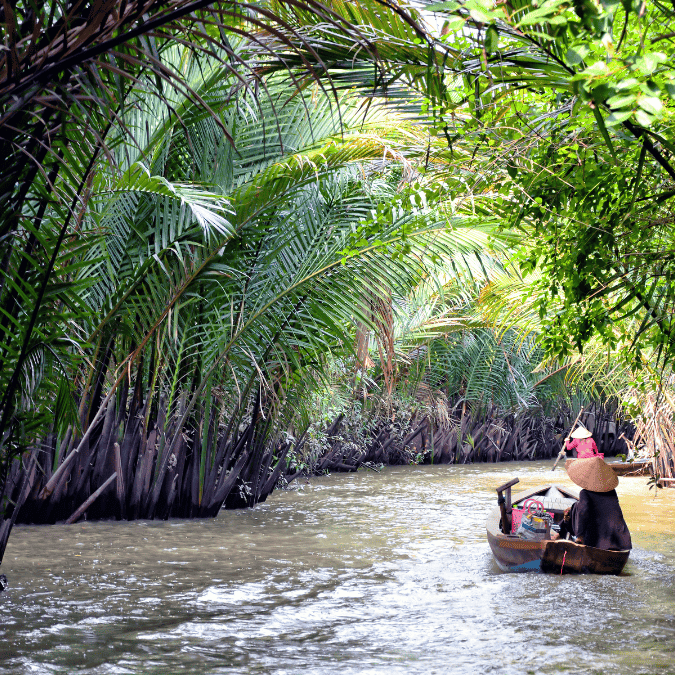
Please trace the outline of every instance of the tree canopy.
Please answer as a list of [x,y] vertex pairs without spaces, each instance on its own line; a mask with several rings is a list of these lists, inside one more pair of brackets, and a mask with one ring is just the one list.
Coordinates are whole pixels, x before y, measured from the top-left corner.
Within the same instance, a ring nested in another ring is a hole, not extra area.
[[[675,351],[672,226],[673,168],[672,114],[674,91],[672,8],[660,3],[458,1],[406,4],[383,1],[147,2],[17,4],[0,8],[8,42],[0,58],[0,193],[5,204],[0,221],[0,488],[12,465],[15,479],[41,469],[44,501],[65,491],[72,503],[91,494],[117,457],[134,482],[133,513],[166,516],[184,496],[181,514],[213,514],[241,474],[242,503],[254,503],[286,454],[277,442],[300,418],[307,427],[312,398],[338,370],[352,392],[357,378],[388,398],[403,378],[513,411],[569,394],[573,386],[606,393],[626,384],[631,366],[669,364]],[[177,465],[188,476],[174,492],[170,479]],[[29,447],[33,464],[17,467]]]

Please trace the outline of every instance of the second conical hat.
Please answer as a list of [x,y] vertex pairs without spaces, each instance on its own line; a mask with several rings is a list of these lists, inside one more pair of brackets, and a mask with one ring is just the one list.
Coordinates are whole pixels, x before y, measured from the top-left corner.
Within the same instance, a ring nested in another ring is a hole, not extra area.
[[583,439],[588,438],[592,436],[592,432],[587,429],[582,425],[581,425],[571,434],[571,438],[578,439]]
[[601,458],[596,456],[591,458],[574,460],[566,462],[566,469],[568,474],[572,481],[584,489],[596,492],[608,492],[616,488],[619,482],[616,474],[612,468]]

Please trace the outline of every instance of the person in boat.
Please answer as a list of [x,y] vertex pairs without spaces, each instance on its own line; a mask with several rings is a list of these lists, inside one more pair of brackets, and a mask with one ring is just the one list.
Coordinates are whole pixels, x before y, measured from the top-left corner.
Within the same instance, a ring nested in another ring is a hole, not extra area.
[[567,440],[565,451],[572,452],[576,451],[576,459],[584,459],[597,456],[604,459],[604,454],[599,452],[596,444],[592,436],[592,432],[587,429],[581,424],[570,436],[571,440]]
[[[574,537],[578,543],[605,550],[630,550],[632,546],[630,534],[622,513],[617,494],[615,489],[618,485],[618,479],[612,468],[599,456],[568,461],[566,467],[569,477],[582,488],[577,502],[570,508],[565,511],[559,537],[565,539],[568,533]],[[551,537],[557,540],[558,534]]]

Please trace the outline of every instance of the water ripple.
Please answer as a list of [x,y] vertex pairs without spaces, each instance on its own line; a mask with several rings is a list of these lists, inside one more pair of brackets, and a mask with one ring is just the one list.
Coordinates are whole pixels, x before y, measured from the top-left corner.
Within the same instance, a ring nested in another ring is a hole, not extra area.
[[[2,569],[10,578],[12,590],[0,597],[0,674],[165,674],[169,673],[299,675],[494,673],[506,674],[673,674],[672,655],[675,651],[675,491],[662,491],[655,501],[642,479],[623,479],[618,492],[636,545],[623,576],[613,577],[502,574],[495,565],[485,539],[485,516],[494,503],[494,487],[518,473],[525,488],[551,480],[550,463],[463,467],[408,467],[315,479],[296,490],[275,494],[263,505],[247,511],[222,513],[217,519],[193,522],[88,523],[69,526],[15,528]],[[567,483],[565,475],[555,474],[556,482]]]

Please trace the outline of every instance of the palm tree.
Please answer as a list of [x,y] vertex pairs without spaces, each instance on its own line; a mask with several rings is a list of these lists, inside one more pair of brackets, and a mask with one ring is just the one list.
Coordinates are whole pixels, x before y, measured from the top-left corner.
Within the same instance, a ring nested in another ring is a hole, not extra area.
[[[312,387],[326,353],[345,351],[355,320],[373,324],[362,312],[363,281],[402,295],[440,255],[472,250],[481,243],[462,222],[427,206],[413,205],[409,191],[396,200],[402,157],[389,137],[396,138],[401,120],[372,103],[365,110],[359,97],[342,96],[339,108],[317,87],[289,92],[287,75],[272,72],[264,79],[265,98],[240,86],[240,79],[215,59],[201,59],[176,47],[163,53],[168,64],[180,64],[190,95],[174,90],[152,98],[145,96],[153,81],[144,79],[109,137],[110,166],[102,160],[90,182],[87,207],[79,222],[78,249],[63,247],[81,314],[74,337],[83,346],[75,380],[79,400],[74,416],[59,418],[23,475],[40,472],[20,517],[43,522],[67,517],[115,473],[117,479],[87,513],[126,516],[213,515],[227,499],[230,505],[254,503],[268,495],[282,469],[289,444],[275,445],[275,433],[294,416],[306,390]],[[249,45],[243,42],[229,45],[241,60]],[[196,99],[206,100],[220,118],[205,114]],[[18,463],[11,484],[21,485]],[[126,142],[127,129],[133,131],[134,145]],[[78,367],[71,352],[69,374]]]
[[[23,467],[14,461],[39,437],[54,445],[69,425],[70,437],[63,450],[94,421],[102,392],[111,386],[106,374],[118,341],[114,323],[123,307],[135,302],[142,341],[128,348],[128,369],[161,327],[142,325],[145,318],[172,319],[170,306],[152,308],[153,290],[167,286],[158,269],[167,270],[173,297],[182,299],[181,284],[190,285],[200,265],[213,267],[214,249],[202,250],[218,238],[225,241],[236,233],[222,191],[204,189],[202,177],[190,175],[191,185],[178,185],[165,179],[172,163],[183,161],[172,150],[202,140],[223,156],[233,150],[229,108],[233,111],[238,96],[252,111],[265,100],[267,130],[282,136],[279,119],[265,89],[265,68],[297,50],[296,42],[312,50],[271,5],[234,2],[132,0],[127,2],[40,4],[20,2],[0,8],[7,39],[0,61],[0,156],[4,165],[0,189],[4,207],[0,221],[0,383],[0,492],[9,511],[0,525],[0,552],[4,547],[18,510],[12,506],[26,495],[37,467],[35,451]],[[308,0],[293,5],[310,9],[335,31],[349,33],[368,54],[373,50],[355,28],[324,4]],[[215,102],[201,96],[193,85],[200,68],[209,63],[211,84],[205,87]],[[169,230],[146,231],[133,228],[147,222],[151,211]],[[322,90],[324,85],[304,58],[302,67]],[[285,67],[292,89],[300,87],[295,70]],[[189,125],[193,133],[175,144],[165,133],[180,137]],[[180,264],[168,272],[167,258],[174,255]],[[245,59],[237,47],[242,40],[249,41]],[[153,158],[142,154],[143,147],[160,153]],[[72,380],[78,365],[83,379]],[[72,405],[75,391],[79,392],[79,406]],[[208,148],[199,150],[208,164]],[[14,479],[5,485],[11,465]],[[202,240],[191,241],[197,229]],[[136,250],[124,244],[128,236]],[[133,331],[123,337],[134,341]]]

